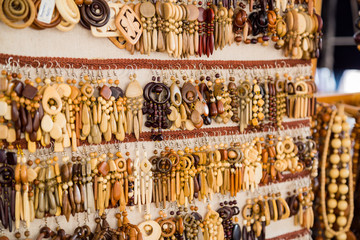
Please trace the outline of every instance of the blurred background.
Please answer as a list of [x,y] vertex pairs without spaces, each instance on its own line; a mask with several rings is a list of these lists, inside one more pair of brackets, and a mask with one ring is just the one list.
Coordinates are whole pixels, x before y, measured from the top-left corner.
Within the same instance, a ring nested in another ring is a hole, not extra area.
[[360,92],[360,51],[358,51],[353,35],[360,30],[356,26],[359,21],[359,12],[360,0],[322,0],[322,16],[324,20],[324,26],[323,30],[324,34],[323,39],[323,49],[318,63],[318,67],[316,76],[316,80],[319,92],[328,94],[336,92],[339,93],[349,93]]

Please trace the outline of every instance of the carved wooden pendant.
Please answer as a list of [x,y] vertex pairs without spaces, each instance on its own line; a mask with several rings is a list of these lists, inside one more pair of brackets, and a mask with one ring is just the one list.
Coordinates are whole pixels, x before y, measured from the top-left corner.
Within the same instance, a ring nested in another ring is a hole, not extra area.
[[117,28],[122,34],[127,41],[129,43],[133,45],[138,41],[142,33],[143,29],[141,22],[135,13],[129,6],[125,5],[117,16],[115,22],[115,24]]

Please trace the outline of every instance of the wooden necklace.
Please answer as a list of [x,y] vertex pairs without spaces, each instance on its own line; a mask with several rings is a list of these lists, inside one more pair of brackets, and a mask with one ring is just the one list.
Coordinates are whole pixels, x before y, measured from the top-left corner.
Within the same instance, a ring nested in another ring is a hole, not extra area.
[[[344,114],[343,106],[340,106],[338,111],[333,111],[329,125],[329,129],[326,136],[326,140],[324,150],[322,157],[321,172],[321,202],[325,227],[326,228],[325,237],[330,239],[335,236],[339,239],[347,239],[346,233],[349,229],[353,218],[353,189],[350,152],[351,142],[348,131],[350,127],[346,121],[346,117]],[[330,156],[330,161],[333,167],[329,173],[331,180],[330,184],[328,186],[329,195],[330,199],[325,200],[326,195],[325,190],[326,157],[327,155],[329,144],[332,146],[333,152]],[[337,202],[335,198],[335,193],[339,190],[340,198]],[[340,216],[336,216],[334,212],[335,207],[339,210]],[[339,227],[337,231],[333,229],[333,224],[336,222]],[[349,217],[344,216],[344,212],[349,208]],[[337,167],[340,162],[342,167],[339,171]],[[330,142],[331,132],[333,133],[334,137]],[[344,138],[341,140],[340,138],[343,133]],[[345,201],[348,197],[349,202]],[[338,178],[340,182],[336,182]],[[329,208],[327,212],[326,206]],[[340,154],[340,149],[343,152]]]

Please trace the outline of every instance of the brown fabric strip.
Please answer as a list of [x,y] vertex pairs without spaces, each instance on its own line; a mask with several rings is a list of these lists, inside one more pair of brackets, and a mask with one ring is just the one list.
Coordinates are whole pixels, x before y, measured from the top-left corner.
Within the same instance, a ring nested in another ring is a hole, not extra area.
[[307,229],[306,228],[296,231],[292,232],[282,235],[272,238],[268,238],[265,240],[288,240],[304,236],[310,233],[311,232]]
[[[166,131],[162,131],[166,141],[167,140],[177,140],[193,138],[204,137],[208,137],[230,135],[239,135],[249,133],[272,131],[276,129],[268,124],[262,124],[260,129],[258,131],[254,131],[249,128],[242,133],[239,132],[239,126],[224,127],[220,127],[206,128],[195,129],[191,131],[186,130]],[[310,127],[310,119],[302,119],[288,122],[283,122],[281,130],[288,129],[295,129],[303,127]],[[144,132],[140,134],[139,141],[151,141],[152,132]],[[27,149],[27,141],[24,139],[14,141],[13,146],[19,145],[23,149]],[[134,135],[133,134],[127,135],[125,139],[122,143],[129,142],[135,142],[137,141]],[[103,140],[101,144],[106,144],[108,143],[112,144],[120,142],[114,138],[109,142]],[[85,140],[80,142],[79,146],[84,145],[89,145],[87,141]],[[4,141],[4,146],[7,147],[7,142]]]
[[5,64],[11,56],[15,62],[19,60],[20,66],[29,65],[36,67],[40,64],[41,68],[45,63],[48,67],[52,64],[55,68],[56,62],[60,64],[61,67],[69,67],[69,63],[72,68],[80,68],[83,66],[91,66],[92,69],[100,69],[98,68],[106,69],[115,67],[119,69],[129,68],[132,64],[134,68],[145,69],[159,69],[173,67],[171,68],[194,69],[204,68],[209,69],[216,67],[220,67],[225,69],[230,68],[238,68],[263,67],[267,68],[284,67],[293,67],[299,65],[311,65],[311,60],[300,60],[288,59],[257,61],[241,61],[231,60],[227,61],[217,60],[168,60],[146,59],[96,59],[74,58],[52,57],[38,57],[24,56],[5,54],[0,54],[0,63]]
[[[300,179],[311,175],[309,174],[312,173],[308,170],[304,170],[300,172],[290,173],[283,174],[283,179],[279,181],[273,180],[272,180],[270,176],[268,176],[269,180],[269,184],[274,183],[279,183],[288,181],[292,181],[296,179]],[[265,186],[268,184],[259,184],[259,186]]]

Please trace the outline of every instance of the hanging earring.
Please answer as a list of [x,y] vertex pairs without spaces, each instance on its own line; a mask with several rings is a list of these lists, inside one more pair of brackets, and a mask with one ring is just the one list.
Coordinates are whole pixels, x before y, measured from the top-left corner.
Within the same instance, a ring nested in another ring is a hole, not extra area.
[[127,87],[125,94],[127,98],[127,116],[126,114],[127,124],[128,128],[127,131],[129,134],[134,133],[137,140],[138,140],[141,132],[143,114],[141,110],[142,109],[143,97],[143,90],[140,85],[138,81],[136,79],[136,75],[135,73],[131,75],[130,76],[130,81],[131,81]]

